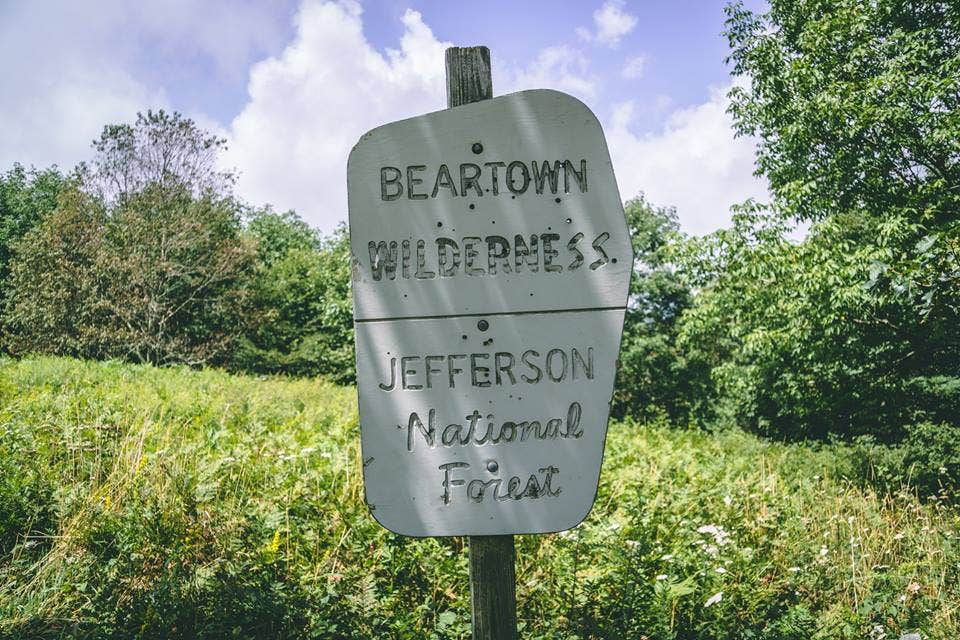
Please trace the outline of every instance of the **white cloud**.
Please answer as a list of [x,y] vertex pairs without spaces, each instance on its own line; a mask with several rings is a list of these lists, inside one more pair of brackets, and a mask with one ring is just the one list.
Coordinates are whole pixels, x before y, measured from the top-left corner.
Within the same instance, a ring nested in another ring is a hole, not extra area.
[[546,48],[540,51],[535,59],[526,67],[521,68],[498,65],[495,59],[493,73],[495,90],[497,94],[537,88],[550,88],[570,93],[585,101],[595,101],[598,95],[598,79],[590,73],[588,60],[580,50],[561,45]]
[[623,0],[607,0],[601,7],[593,13],[595,32],[581,26],[576,29],[577,35],[585,41],[598,43],[613,48],[617,46],[622,38],[633,30],[637,23],[637,17],[623,10],[624,4]]
[[648,61],[646,56],[641,54],[633,56],[627,60],[620,74],[625,78],[630,79],[638,79],[643,75]]
[[633,133],[636,105],[632,100],[617,105],[605,129],[622,197],[628,199],[642,191],[653,204],[660,206],[676,206],[681,224],[685,231],[701,234],[729,225],[729,206],[751,197],[766,201],[768,197],[765,181],[753,176],[755,141],[749,138],[734,138],[731,118],[727,112],[726,88],[714,88],[707,102],[672,112],[661,131],[640,135]]
[[[105,0],[92,4],[63,0],[43,3],[0,3],[0,57],[5,61],[0,70],[0,172],[16,162],[44,166],[56,163],[66,170],[91,155],[91,141],[99,135],[105,123],[132,122],[137,112],[153,108],[170,108],[170,98],[162,83],[167,70],[159,65],[210,64],[214,73],[243,77],[250,56],[282,38],[283,17],[270,16],[277,11],[258,3],[236,3],[229,0],[215,0],[198,4],[189,0],[146,0],[135,3],[118,0]],[[204,114],[189,114],[203,122]]]
[[293,208],[308,222],[326,231],[346,217],[346,161],[350,150],[362,134],[380,124],[445,108],[444,51],[448,44],[438,41],[417,12],[409,10],[405,13],[400,48],[381,54],[365,40],[362,30],[361,7],[355,2],[328,2],[305,0],[296,16],[296,37],[279,56],[255,64],[250,73],[248,104],[231,124],[225,165],[240,169],[238,193],[253,203],[271,202],[279,209]]

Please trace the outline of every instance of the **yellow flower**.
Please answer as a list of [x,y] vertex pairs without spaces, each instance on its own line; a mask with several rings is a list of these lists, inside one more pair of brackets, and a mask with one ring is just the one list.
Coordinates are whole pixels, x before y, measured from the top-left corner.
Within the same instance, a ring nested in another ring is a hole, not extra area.
[[278,552],[280,544],[280,531],[279,529],[275,531],[272,539],[267,548],[268,552],[272,554],[276,554]]

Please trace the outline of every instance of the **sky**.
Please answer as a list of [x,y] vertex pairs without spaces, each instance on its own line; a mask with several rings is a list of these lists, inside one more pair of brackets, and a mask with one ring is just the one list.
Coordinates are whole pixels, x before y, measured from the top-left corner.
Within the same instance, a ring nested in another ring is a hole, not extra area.
[[[363,133],[379,125],[445,108],[444,51],[448,46],[486,45],[491,49],[494,96],[531,88],[555,88],[578,97],[592,109],[603,125],[623,200],[642,193],[657,206],[675,206],[683,230],[701,235],[729,224],[729,206],[749,198],[768,199],[765,181],[753,175],[755,140],[734,136],[725,96],[731,86],[722,0],[489,0],[480,3],[443,0],[100,0],[96,2],[0,0],[0,169],[20,164],[67,169],[92,156],[91,143],[107,123],[134,122],[138,111],[161,108],[180,112],[228,140],[221,167],[238,171],[237,194],[255,207],[269,203],[277,210],[291,209],[325,233],[346,219],[346,162],[349,151]],[[762,0],[751,0],[747,7],[762,10]]]

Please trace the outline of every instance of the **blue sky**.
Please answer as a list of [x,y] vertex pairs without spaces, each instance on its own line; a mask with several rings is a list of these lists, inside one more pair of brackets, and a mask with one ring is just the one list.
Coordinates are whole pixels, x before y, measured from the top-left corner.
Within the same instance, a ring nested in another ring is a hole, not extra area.
[[[719,0],[630,0],[453,2],[449,0],[261,0],[257,2],[172,0],[31,3],[0,0],[0,86],[0,170],[17,162],[68,168],[90,156],[90,143],[105,123],[133,121],[136,111],[159,107],[182,112],[230,141],[222,165],[239,170],[238,194],[253,204],[271,203],[278,209],[293,208],[313,225],[327,231],[346,217],[345,164],[350,147],[363,132],[377,125],[444,107],[443,50],[448,45],[486,44],[493,52],[495,94],[547,86],[571,93],[585,101],[603,122],[623,199],[644,191],[655,204],[675,205],[685,230],[701,234],[727,224],[729,205],[749,197],[766,198],[764,182],[753,176],[753,140],[734,139],[724,97],[731,81],[724,59],[728,52],[723,35],[723,3]],[[756,0],[746,5],[763,9]]]

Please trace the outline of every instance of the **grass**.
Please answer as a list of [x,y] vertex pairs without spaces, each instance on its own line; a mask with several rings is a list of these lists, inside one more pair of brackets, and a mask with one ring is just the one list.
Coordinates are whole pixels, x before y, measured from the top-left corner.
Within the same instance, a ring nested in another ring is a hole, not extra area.
[[[62,359],[0,360],[0,638],[250,638],[469,638],[467,552],[462,539],[406,539],[383,530],[368,516],[362,501],[355,392],[319,381],[271,379]],[[897,638],[908,631],[943,640],[960,638],[960,516],[954,506],[917,499],[908,487],[883,495],[848,480],[845,448],[770,443],[735,430],[714,433],[656,425],[613,424],[610,431],[598,500],[588,520],[571,532],[518,539],[518,606],[523,638],[759,638],[770,639]]]

